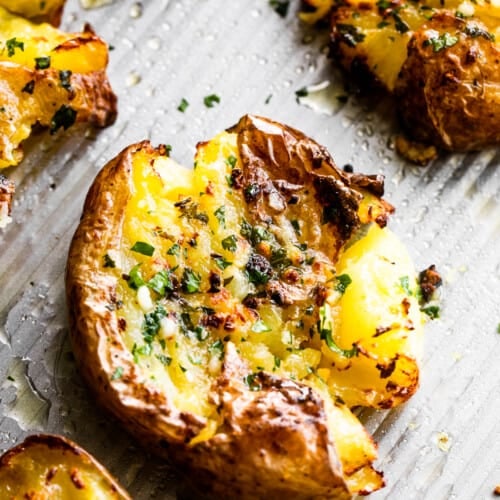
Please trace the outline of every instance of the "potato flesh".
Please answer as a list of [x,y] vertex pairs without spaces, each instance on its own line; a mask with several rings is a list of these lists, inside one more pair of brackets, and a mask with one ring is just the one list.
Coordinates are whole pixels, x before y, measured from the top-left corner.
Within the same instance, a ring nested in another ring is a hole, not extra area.
[[[330,286],[329,299],[332,312],[333,336],[337,344],[346,350],[357,344],[372,355],[346,359],[332,352],[314,331],[318,318],[318,307],[313,304],[292,304],[285,308],[272,303],[260,304],[257,313],[242,305],[242,299],[256,290],[244,271],[253,247],[241,234],[242,221],[251,219],[241,192],[228,186],[233,166],[239,166],[236,134],[222,133],[211,141],[199,146],[194,170],[181,167],[168,157],[158,155],[153,159],[140,150],[133,156],[132,193],[125,212],[120,255],[109,255],[117,267],[109,269],[118,280],[117,296],[124,304],[117,312],[122,324],[124,341],[141,370],[143,381],[170,395],[179,410],[207,418],[209,423],[192,444],[211,438],[216,433],[219,422],[216,406],[209,396],[212,383],[220,372],[222,355],[220,347],[230,340],[253,372],[266,371],[298,380],[315,388],[326,401],[330,430],[352,492],[362,491],[370,482],[382,481],[369,464],[376,458],[375,446],[357,419],[342,401],[349,405],[388,406],[400,403],[405,397],[395,398],[386,387],[387,379],[381,380],[377,364],[392,360],[399,354],[407,363],[396,359],[394,371],[401,386],[408,382],[409,391],[418,368],[416,362],[420,348],[421,318],[416,300],[397,284],[402,275],[415,284],[415,273],[405,249],[388,231],[375,227],[346,251],[335,269],[325,256],[312,250],[299,250],[289,227],[274,228],[290,260],[313,257],[317,266],[302,264],[302,280]],[[217,272],[225,284],[218,293],[181,293],[189,302],[189,309],[174,300],[167,301],[151,288],[151,281],[161,270],[170,269],[183,284],[183,271],[186,267],[193,271],[200,291],[207,292],[211,273]],[[165,307],[169,318],[157,330],[152,342],[146,340],[144,327],[147,314],[154,315],[159,302]],[[349,273],[353,279],[344,296],[333,289],[336,274]],[[211,309],[226,320],[216,327],[204,326],[202,308]],[[403,297],[411,303],[412,331],[402,325],[408,319],[400,308]],[[130,249],[144,242],[154,248],[152,257]],[[394,326],[390,332],[373,339],[378,327],[387,324]],[[386,281],[387,267],[377,261],[387,259],[393,263]],[[140,279],[133,289],[128,281],[139,273]],[[367,211],[370,198],[368,194],[359,211]],[[233,249],[221,243],[233,237],[235,245]],[[361,298],[366,310],[361,313],[356,301]],[[365,294],[379,294],[371,302]],[[217,266],[217,261],[226,263],[223,270]],[[343,372],[347,361],[353,365]],[[178,319],[187,314],[190,319]]]
[[17,498],[29,498],[57,500],[98,500],[123,499],[127,498],[119,493],[110,481],[90,460],[71,451],[35,444],[9,459],[7,464],[0,465],[0,498],[4,499]]
[[[408,28],[407,32],[398,27],[395,19],[389,14],[383,14],[379,9],[375,0],[350,0],[346,6],[339,7],[334,16],[333,26],[344,25],[352,26],[364,38],[351,46],[345,43],[340,43],[341,60],[343,65],[349,68],[354,58],[358,58],[364,62],[371,73],[375,76],[376,80],[388,90],[393,91],[401,68],[407,56],[407,45],[414,32],[423,26],[434,13],[440,10],[448,10],[454,13],[460,9],[464,9],[463,5],[468,2],[456,0],[447,0],[443,2],[436,0],[400,5],[394,3],[394,9],[399,17]],[[470,20],[477,19],[482,21],[497,40],[500,35],[500,8],[484,1],[470,2],[474,13]]]
[[[0,99],[3,103],[0,114],[0,168],[18,164],[23,156],[20,144],[30,135],[32,126],[38,123],[44,126],[50,126],[56,112],[63,106],[70,107],[76,112],[76,121],[88,120],[99,126],[110,124],[115,118],[115,100],[104,72],[107,64],[108,54],[106,43],[90,32],[66,34],[46,23],[36,25],[10,13],[0,6]],[[50,57],[50,64],[48,69],[37,69],[37,57],[42,59]],[[61,76],[66,74],[66,80]]]
[[61,12],[65,2],[65,0],[46,0],[42,1],[26,0],[0,0],[0,6],[5,8],[12,12],[35,21],[46,20],[58,25]]

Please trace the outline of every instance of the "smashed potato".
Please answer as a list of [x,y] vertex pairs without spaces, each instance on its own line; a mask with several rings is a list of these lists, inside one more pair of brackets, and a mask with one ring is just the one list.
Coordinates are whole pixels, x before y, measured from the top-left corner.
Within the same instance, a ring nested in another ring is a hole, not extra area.
[[34,22],[40,22],[45,21],[50,22],[53,26],[58,26],[60,23],[64,6],[66,0],[45,0],[41,1],[29,0],[0,0],[0,6],[5,8],[14,13],[24,17],[28,18]]
[[0,168],[16,165],[23,159],[22,142],[29,136],[34,125],[49,127],[52,134],[61,129],[67,129],[77,122],[88,122],[99,127],[110,125],[116,119],[116,99],[105,73],[108,60],[108,48],[105,42],[95,35],[89,26],[83,32],[66,34],[47,24],[35,25],[0,8]]
[[130,146],[101,171],[90,190],[69,252],[66,282],[73,348],[82,374],[100,402],[146,445],[176,462],[182,471],[196,471],[196,487],[216,498],[229,493],[242,498],[275,498],[284,493],[296,498],[347,498],[382,488],[382,475],[373,468],[377,447],[349,408],[359,405],[389,409],[408,399],[418,387],[422,324],[416,272],[403,245],[384,227],[393,207],[383,200],[383,178],[339,171],[326,149],[296,130],[264,118],[245,115],[236,126],[197,146],[194,169],[182,168],[169,157],[165,147],[153,148],[148,141]]
[[485,0],[470,1],[454,0],[430,0],[405,3],[398,0],[350,0],[337,4],[330,0],[307,0],[308,11],[302,14],[303,19],[314,22],[331,11],[333,52],[343,67],[359,79],[373,81],[395,95],[404,127],[412,138],[451,151],[463,151],[476,150],[500,142],[500,11],[499,5]]
[[22,443],[4,453],[0,458],[0,499],[31,499],[40,500],[44,499],[61,500],[130,500],[129,496],[103,466],[89,454],[73,442],[63,436],[51,435],[32,435]]

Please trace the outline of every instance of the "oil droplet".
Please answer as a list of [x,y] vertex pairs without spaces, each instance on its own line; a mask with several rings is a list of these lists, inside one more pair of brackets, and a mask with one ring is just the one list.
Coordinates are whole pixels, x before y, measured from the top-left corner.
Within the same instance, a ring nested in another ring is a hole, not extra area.
[[143,8],[142,3],[138,2],[135,3],[131,5],[129,12],[129,16],[134,19],[141,17],[143,12]]
[[338,111],[347,100],[345,93],[341,92],[342,88],[333,84],[328,80],[311,85],[302,89],[301,95],[296,98],[299,103],[319,113],[331,116],[338,112]]
[[139,84],[142,78],[141,77],[139,74],[133,71],[129,73],[129,74],[126,81],[126,85],[129,87],[135,86],[135,85]]
[[113,3],[114,0],[80,0],[81,6],[85,9],[91,9],[96,8]]
[[28,366],[26,361],[16,356],[12,361],[7,373],[7,378],[1,387],[2,390],[10,387],[14,387],[16,392],[14,400],[6,405],[5,412],[5,416],[15,420],[22,430],[43,430],[47,422],[50,405],[50,401],[41,395],[33,384],[27,373]]
[[153,37],[149,39],[147,43],[148,47],[152,49],[153,50],[159,50],[161,47],[161,40],[157,37]]

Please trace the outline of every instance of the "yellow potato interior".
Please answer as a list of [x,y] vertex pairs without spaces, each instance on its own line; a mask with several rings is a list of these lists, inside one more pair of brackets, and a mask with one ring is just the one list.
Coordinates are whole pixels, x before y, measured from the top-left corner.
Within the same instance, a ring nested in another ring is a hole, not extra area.
[[[394,90],[395,84],[402,66],[407,57],[407,45],[414,32],[423,26],[439,10],[448,10],[453,13],[457,12],[466,19],[477,19],[483,22],[491,33],[498,39],[500,32],[500,7],[486,1],[434,0],[407,3],[354,0],[349,0],[345,6],[339,7],[334,17],[334,25],[341,38],[345,37],[341,48],[343,65],[350,66],[354,58],[360,59],[381,84],[390,91]],[[326,4],[322,4],[320,9],[324,10]]]
[[69,450],[35,443],[25,450],[10,457],[8,463],[0,465],[0,499],[20,499],[29,498],[59,500],[98,500],[121,499],[127,498],[118,492],[113,483],[87,457]]
[[[35,24],[16,15],[12,14],[0,6],[0,61],[6,61],[18,64],[34,70],[37,66],[37,59],[50,57],[49,68],[65,71],[69,70],[75,73],[86,73],[105,69],[107,64],[107,47],[105,43],[90,32],[78,33],[65,33],[47,23]],[[45,62],[38,60],[38,67]]]
[[[120,254],[103,256],[103,264],[118,279],[119,321],[124,341],[146,382],[169,394],[177,408],[208,419],[208,426],[192,443],[208,439],[218,431],[217,407],[209,396],[212,383],[220,373],[226,342],[233,342],[252,371],[245,381],[252,391],[252,373],[265,371],[303,382],[321,393],[326,405],[332,435],[345,472],[353,491],[361,491],[366,482],[380,480],[369,465],[376,455],[373,443],[349,408],[354,405],[389,407],[404,401],[415,390],[418,377],[417,360],[421,345],[421,316],[416,297],[416,276],[406,250],[390,232],[375,225],[362,226],[336,264],[318,249],[309,247],[304,236],[306,220],[285,221],[267,226],[256,224],[240,190],[234,188],[234,174],[241,166],[235,134],[225,132],[199,147],[193,169],[185,169],[166,156],[151,157],[140,149],[133,157],[132,195],[125,212]],[[286,283],[293,283],[305,293],[284,306],[270,300],[257,301],[265,273],[273,273]],[[319,287],[325,289],[325,303],[318,306],[309,292]],[[377,202],[367,194],[359,213],[377,209]],[[268,263],[261,267],[263,255]]]

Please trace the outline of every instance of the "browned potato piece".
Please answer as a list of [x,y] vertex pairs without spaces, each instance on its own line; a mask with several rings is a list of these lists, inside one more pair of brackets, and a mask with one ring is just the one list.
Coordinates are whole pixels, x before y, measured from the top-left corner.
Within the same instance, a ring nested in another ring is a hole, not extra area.
[[49,127],[51,134],[70,127],[77,122],[89,122],[100,127],[110,125],[116,119],[116,99],[105,73],[108,59],[108,49],[106,43],[94,34],[90,27],[86,27],[83,33],[66,34],[47,24],[34,25],[28,21],[12,14],[0,7],[0,168],[18,164],[23,157],[22,142],[29,136],[34,125]]
[[410,258],[396,237],[384,227],[393,208],[382,199],[382,177],[348,174],[337,168],[327,150],[297,130],[261,117],[244,116],[236,126],[197,146],[194,169],[183,168],[169,158],[165,147],[154,148],[146,141],[129,147],[102,169],[90,190],[68,256],[66,283],[73,348],[81,373],[101,404],[110,411],[147,447],[173,460],[183,473],[197,478],[194,487],[213,497],[256,498],[350,498],[353,494],[369,493],[383,487],[382,475],[373,468],[377,448],[349,407],[361,405],[387,409],[407,400],[418,386],[422,322],[416,291],[417,279]]
[[[408,46],[408,55],[403,65],[394,90],[397,97],[399,110],[405,126],[418,140],[433,143],[445,149],[455,151],[477,150],[500,142],[500,49],[485,25],[478,21],[468,21],[458,18],[450,13],[443,12],[438,14],[413,36]],[[444,50],[435,50],[432,40],[447,38],[457,42]]]
[[[424,0],[406,3],[399,0],[347,0],[336,4],[331,0],[307,0],[308,9],[314,10],[301,15],[305,20],[313,21],[331,11],[332,40],[333,52],[341,65],[360,81],[374,83],[395,94],[399,112],[406,130],[413,139],[451,151],[477,150],[500,142],[500,18],[500,7],[495,3],[484,0]],[[397,149],[417,163],[423,163],[435,156],[433,151],[407,142]]]
[[87,452],[65,437],[56,435],[34,435],[29,437],[22,443],[4,453],[0,458],[0,498],[7,500],[13,499],[56,500],[93,500],[102,499],[131,500],[126,492],[100,463]]
[[66,0],[45,0],[41,1],[31,0],[0,0],[0,6],[5,8],[14,13],[24,17],[28,18],[34,22],[39,22],[46,21],[57,27],[60,23],[64,6]]

